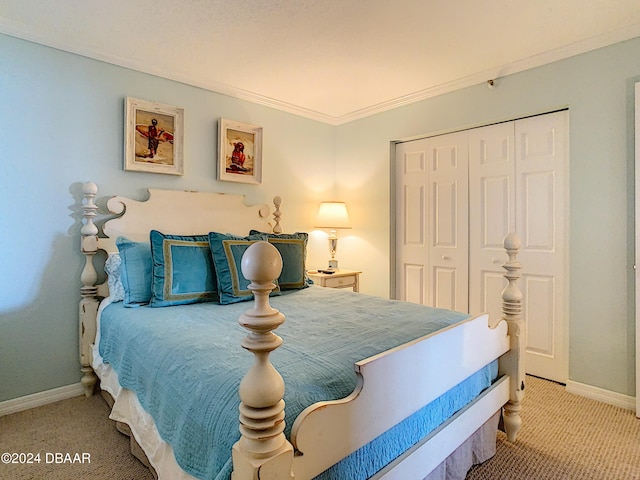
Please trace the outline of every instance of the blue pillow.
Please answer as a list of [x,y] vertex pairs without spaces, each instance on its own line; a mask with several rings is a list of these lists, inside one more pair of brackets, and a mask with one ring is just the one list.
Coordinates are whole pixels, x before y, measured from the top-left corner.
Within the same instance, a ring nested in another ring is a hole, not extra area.
[[[251,300],[253,296],[252,292],[247,288],[250,282],[242,273],[241,268],[242,255],[252,243],[268,240],[266,235],[252,235],[244,237],[214,232],[209,232],[209,240],[214,266],[216,273],[220,304],[228,304]],[[276,295],[280,293],[278,286],[270,295]]]
[[130,240],[125,237],[117,237],[116,243],[121,259],[121,279],[124,290],[124,295],[123,302],[125,306],[136,306],[149,303],[151,296],[152,272],[152,261],[150,244],[145,242],[135,242]]
[[269,242],[273,244],[278,250],[282,258],[283,266],[282,272],[278,280],[278,284],[281,290],[293,290],[305,288],[309,286],[309,280],[306,274],[306,250],[308,239],[308,233],[299,232],[292,234],[280,234],[262,233],[255,230],[251,230],[249,235],[262,234],[267,236]]
[[151,249],[153,264],[153,280],[150,307],[160,307],[214,301],[218,301],[218,294],[216,286],[216,277],[207,235],[182,236],[178,235],[167,235],[152,229],[150,233]]

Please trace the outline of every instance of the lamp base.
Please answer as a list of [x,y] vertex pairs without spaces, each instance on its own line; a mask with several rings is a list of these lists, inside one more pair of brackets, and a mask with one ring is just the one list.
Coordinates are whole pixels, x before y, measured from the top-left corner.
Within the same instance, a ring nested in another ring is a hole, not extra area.
[[330,260],[329,260],[328,264],[328,268],[331,269],[338,269],[338,261],[334,259]]

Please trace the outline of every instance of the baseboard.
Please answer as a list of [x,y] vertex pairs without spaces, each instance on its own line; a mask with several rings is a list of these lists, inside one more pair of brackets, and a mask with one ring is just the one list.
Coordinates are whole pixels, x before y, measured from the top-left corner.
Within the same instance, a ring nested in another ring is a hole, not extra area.
[[582,383],[572,381],[568,381],[566,387],[567,392],[623,408],[636,411],[636,401],[635,397],[614,392]]
[[82,385],[79,381],[78,383],[65,386],[13,399],[6,401],[0,402],[0,417],[10,414],[15,413],[37,407],[78,396],[84,394],[84,390]]

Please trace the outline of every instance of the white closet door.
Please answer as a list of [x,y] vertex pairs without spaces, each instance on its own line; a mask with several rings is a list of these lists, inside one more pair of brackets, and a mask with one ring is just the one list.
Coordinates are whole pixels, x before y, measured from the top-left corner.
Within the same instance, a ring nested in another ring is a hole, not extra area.
[[396,298],[416,303],[466,312],[468,308],[468,173],[467,143],[465,134],[451,134],[398,144],[396,150]]
[[396,298],[402,300],[420,304],[428,304],[428,293],[427,284],[429,252],[428,247],[427,194],[427,139],[396,144],[396,209],[395,213],[396,231]]
[[568,379],[568,320],[565,289],[566,231],[568,227],[568,189],[566,185],[568,162],[568,111],[563,111],[516,121],[515,126],[516,156],[516,185],[517,197],[516,230],[522,241],[522,248],[518,259],[525,267],[520,285],[524,295],[524,314],[526,329],[526,373],[565,383]]
[[436,307],[465,312],[468,311],[468,146],[467,132],[459,132],[427,139],[427,162],[429,186],[428,214],[430,239],[429,246],[429,293],[428,304]]
[[566,229],[568,225],[568,112],[564,111],[400,144],[396,151],[396,173],[397,203],[396,218],[397,298],[458,311],[487,312],[494,318],[502,316],[500,294],[505,284],[502,265],[506,260],[502,242],[508,232],[518,232],[523,243],[519,259],[524,264],[523,276],[519,284],[524,294],[527,347],[525,372],[565,383],[568,379],[568,320],[566,296]]
[[504,237],[511,232],[515,232],[515,173],[514,122],[508,122],[475,129],[469,131],[469,189],[470,195],[469,212],[469,278],[470,312],[488,312],[491,318],[502,318],[501,293],[505,285],[503,265],[506,259],[503,245]]

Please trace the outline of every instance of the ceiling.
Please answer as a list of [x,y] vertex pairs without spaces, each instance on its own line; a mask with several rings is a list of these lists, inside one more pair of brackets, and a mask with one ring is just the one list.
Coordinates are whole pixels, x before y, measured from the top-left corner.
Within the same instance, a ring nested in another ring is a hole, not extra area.
[[640,36],[640,0],[392,0],[107,0],[0,0],[0,32],[71,52],[241,98],[335,125],[419,100],[500,77],[628,39]]

